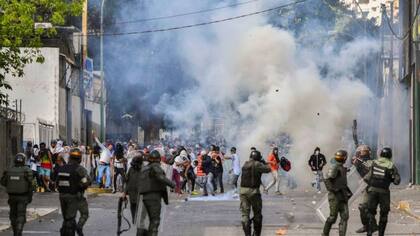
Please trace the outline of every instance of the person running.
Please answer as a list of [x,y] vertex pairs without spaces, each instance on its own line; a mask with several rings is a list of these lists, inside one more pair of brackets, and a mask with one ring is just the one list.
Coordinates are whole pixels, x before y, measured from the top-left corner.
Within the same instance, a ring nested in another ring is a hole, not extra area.
[[275,193],[280,194],[281,194],[280,189],[280,182],[279,171],[280,165],[279,167],[280,161],[278,154],[278,148],[276,147],[274,147],[272,151],[268,157],[267,162],[269,165],[271,169],[271,173],[273,178],[272,182],[264,189],[264,193],[267,194],[268,194],[269,189],[275,185]]

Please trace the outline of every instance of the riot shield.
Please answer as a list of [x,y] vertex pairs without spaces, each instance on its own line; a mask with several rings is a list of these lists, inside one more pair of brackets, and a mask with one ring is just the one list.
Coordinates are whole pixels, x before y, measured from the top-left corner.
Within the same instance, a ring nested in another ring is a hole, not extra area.
[[[150,223],[148,215],[147,210],[143,203],[143,199],[142,195],[139,195],[138,200],[138,205],[136,217],[135,222],[136,222],[136,226],[137,232],[140,228],[141,229],[147,230],[149,227],[149,223]],[[165,220],[166,208],[166,204],[162,201],[161,208],[161,217],[159,228],[159,233],[163,233],[163,227]]]
[[[347,179],[348,185],[353,194],[353,195],[349,200],[349,205],[350,205],[360,196],[367,185],[366,184],[360,176],[356,170],[356,169],[353,165],[347,175]],[[326,194],[321,200],[316,208],[316,213],[320,219],[324,222],[325,222],[329,215],[330,211],[329,212],[328,194]]]

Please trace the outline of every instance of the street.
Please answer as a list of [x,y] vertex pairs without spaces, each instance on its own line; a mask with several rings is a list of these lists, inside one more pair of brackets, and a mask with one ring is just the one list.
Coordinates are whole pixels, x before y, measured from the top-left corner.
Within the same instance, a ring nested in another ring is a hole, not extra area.
[[[173,198],[165,211],[160,235],[166,236],[235,235],[243,235],[240,221],[239,200],[220,200],[198,201]],[[308,190],[300,189],[280,197],[272,194],[263,196],[263,235],[276,235],[276,231],[281,228],[287,229],[287,235],[320,235],[323,225],[315,213],[314,207],[324,194],[317,194]],[[118,194],[100,194],[89,199],[90,217],[85,228],[85,235],[116,235],[117,225],[117,204]],[[42,193],[36,195],[30,207],[49,207],[58,209],[53,212],[36,220],[30,222],[25,225],[24,235],[58,235],[62,220],[59,209],[58,194],[54,193]],[[386,235],[420,235],[420,222],[393,208],[391,212]],[[350,209],[349,229],[347,235],[360,235],[353,232],[361,226],[356,201]],[[408,199],[414,201],[412,207],[416,206],[415,200],[419,198],[419,189],[405,190],[399,189],[394,195],[394,201]],[[10,229],[0,233],[1,236],[11,235]],[[122,235],[135,235],[134,226],[131,231],[125,233]],[[336,224],[331,235],[338,235]],[[129,211],[125,210],[125,215],[129,217]],[[419,212],[420,204],[414,212]],[[3,207],[6,201],[1,201]],[[127,227],[123,222],[123,228]]]

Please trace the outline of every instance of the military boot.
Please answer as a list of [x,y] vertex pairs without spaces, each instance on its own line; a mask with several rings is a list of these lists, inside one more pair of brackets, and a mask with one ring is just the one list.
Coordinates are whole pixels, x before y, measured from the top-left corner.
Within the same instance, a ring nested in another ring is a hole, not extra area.
[[136,236],[147,236],[148,234],[148,230],[147,229],[139,228],[137,230]]
[[77,227],[76,230],[77,235],[80,236],[84,236],[83,232],[83,228],[81,227]]
[[14,236],[22,236],[23,230],[23,224],[18,223],[17,225],[16,223],[14,234]]
[[244,230],[245,236],[251,236],[251,225],[248,221],[248,223],[243,223],[242,221],[243,232]]
[[260,226],[254,225],[254,229],[253,236],[261,236],[262,226]]
[[339,226],[339,236],[344,236],[346,235],[347,227],[347,221],[345,220],[341,220]]

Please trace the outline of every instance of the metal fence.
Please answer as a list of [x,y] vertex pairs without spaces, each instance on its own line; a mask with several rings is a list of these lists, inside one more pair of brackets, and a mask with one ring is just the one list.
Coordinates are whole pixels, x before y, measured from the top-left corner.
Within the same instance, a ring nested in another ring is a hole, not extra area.
[[3,173],[4,170],[12,164],[13,156],[15,156],[18,152],[22,152],[23,128],[21,123],[24,118],[21,112],[18,111],[18,109],[11,109],[7,107],[0,107],[0,173]]

